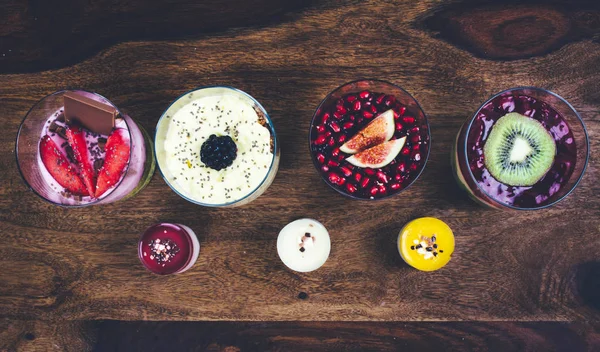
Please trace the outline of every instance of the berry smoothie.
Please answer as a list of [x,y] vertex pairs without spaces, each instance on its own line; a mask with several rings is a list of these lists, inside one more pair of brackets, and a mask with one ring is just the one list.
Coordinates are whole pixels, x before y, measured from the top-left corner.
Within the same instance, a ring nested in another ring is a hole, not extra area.
[[479,202],[496,208],[505,206],[521,209],[532,209],[546,206],[554,202],[562,194],[568,193],[569,182],[578,166],[578,150],[575,136],[571,127],[566,118],[550,104],[540,98],[518,92],[506,92],[495,97],[483,105],[471,121],[463,127],[457,138],[457,142],[453,156],[453,165],[458,182]]

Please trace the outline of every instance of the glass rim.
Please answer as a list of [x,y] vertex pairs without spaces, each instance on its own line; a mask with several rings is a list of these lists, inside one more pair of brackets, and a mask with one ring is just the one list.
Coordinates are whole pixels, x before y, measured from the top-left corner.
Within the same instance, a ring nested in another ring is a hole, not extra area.
[[[328,186],[344,196],[355,200],[368,201],[372,202],[387,199],[400,194],[412,186],[425,170],[431,150],[432,139],[430,126],[427,115],[416,98],[413,96],[403,88],[395,84],[385,80],[377,79],[362,78],[347,82],[339,86],[332,90],[324,97],[316,108],[310,123],[308,137],[308,146],[311,159],[316,170],[320,177]],[[408,185],[397,192],[381,197],[372,199],[370,198],[363,198],[352,195],[332,185],[329,181],[320,171],[320,166],[317,162],[311,147],[311,142],[312,128],[317,117],[317,113],[333,93],[348,85],[359,83],[360,82],[375,82],[389,85],[398,89],[401,91],[414,101],[418,109],[422,112],[427,131],[429,142],[426,155],[422,160],[422,165],[421,169],[411,181]]]
[[[556,204],[564,199],[573,192],[580,182],[587,168],[590,155],[590,145],[588,132],[584,122],[581,116],[573,106],[565,99],[556,93],[546,89],[532,86],[519,86],[517,87],[509,88],[501,91],[501,92],[494,94],[483,103],[480,106],[469,120],[465,133],[467,137],[471,129],[473,123],[476,117],[483,108],[486,105],[494,99],[506,93],[521,90],[531,90],[549,94],[566,104],[569,109],[574,113],[582,127],[585,140],[586,149],[586,153],[583,167],[580,174],[575,182],[565,194],[553,201],[547,204],[541,206],[525,208],[515,206],[500,202],[490,195],[475,182],[478,189],[480,191],[488,197],[494,204],[514,210],[524,211],[545,209]],[[467,154],[467,150],[468,138],[465,139],[464,145],[461,147],[465,157]],[[473,181],[475,178],[469,166],[468,171],[469,176]]]
[[[103,200],[115,191],[123,181],[125,177],[121,177],[117,184],[114,185],[108,195],[101,199],[96,199],[93,201],[83,204],[67,204],[57,203],[46,198],[37,192],[26,179],[20,164],[18,155],[19,138],[26,120],[29,115],[33,110],[35,108],[46,99],[52,96],[68,92],[79,91],[95,95],[105,100],[116,109],[120,116],[124,116],[120,109],[110,100],[99,93],[87,91],[82,89],[72,88],[74,89],[64,89],[56,91],[45,96],[38,100],[27,112],[19,125],[15,142],[15,157],[18,171],[23,181],[28,188],[41,199],[53,205],[68,208],[81,208],[93,205],[101,205]],[[133,151],[133,148],[130,148],[129,159],[124,170],[125,175],[129,169]],[[127,120],[123,119],[128,127],[127,130],[130,142],[132,139]]]
[[[241,202],[250,197],[260,189],[269,177],[273,169],[277,156],[278,146],[278,141],[274,126],[271,119],[266,110],[253,96],[235,87],[223,85],[209,85],[205,86],[201,86],[197,88],[189,90],[181,94],[171,102],[161,115],[157,123],[155,132],[154,141],[155,146],[154,151],[156,162],[160,175],[168,186],[179,196],[187,201],[197,205],[216,208],[231,206]],[[213,204],[215,203],[205,203],[194,200],[183,194],[173,187],[166,177],[162,170],[160,160],[158,156],[157,140],[159,132],[159,128],[158,127],[169,109],[177,102],[188,94],[198,91],[215,88],[223,88],[242,95],[250,99],[262,112],[270,127],[269,130],[273,139],[273,157],[267,173],[258,186],[245,196],[237,200],[225,203]]]

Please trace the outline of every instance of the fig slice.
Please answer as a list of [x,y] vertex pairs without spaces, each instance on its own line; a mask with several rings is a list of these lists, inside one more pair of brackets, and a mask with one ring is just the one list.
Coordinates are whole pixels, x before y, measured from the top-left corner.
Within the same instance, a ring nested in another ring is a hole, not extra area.
[[375,169],[383,167],[389,164],[400,152],[405,143],[406,137],[404,137],[397,139],[382,143],[351,156],[346,159],[352,165],[362,168],[370,168]]
[[340,151],[341,151],[347,154],[355,154],[370,147],[377,145],[390,140],[392,138],[395,131],[394,114],[391,109],[384,112],[375,118],[360,131],[340,147]]

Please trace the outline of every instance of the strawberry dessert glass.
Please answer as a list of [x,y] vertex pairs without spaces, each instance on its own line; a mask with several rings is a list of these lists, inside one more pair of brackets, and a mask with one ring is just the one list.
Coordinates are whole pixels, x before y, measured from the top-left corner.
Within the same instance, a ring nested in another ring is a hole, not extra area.
[[579,114],[568,102],[553,92],[533,87],[520,87],[506,90],[495,95],[481,105],[474,115],[465,122],[458,134],[451,157],[454,174],[458,182],[476,202],[488,207],[505,210],[530,210],[546,208],[560,201],[573,191],[581,179],[587,166],[589,155],[589,141],[585,126]]
[[415,99],[403,89],[393,84],[379,80],[360,80],[344,84],[327,95],[316,110],[312,120],[309,135],[309,143],[312,159],[317,170],[328,185],[343,195],[356,199],[381,199],[397,194],[408,187],[419,177],[425,166],[430,151],[430,134],[428,122],[424,112]]
[[20,126],[16,142],[16,156],[18,168],[24,181],[34,193],[50,203],[67,207],[78,207],[111,203],[136,194],[149,182],[155,167],[151,141],[145,131],[128,116],[123,114],[107,99],[97,94],[80,90],[65,90],[56,92],[42,99],[30,109]]

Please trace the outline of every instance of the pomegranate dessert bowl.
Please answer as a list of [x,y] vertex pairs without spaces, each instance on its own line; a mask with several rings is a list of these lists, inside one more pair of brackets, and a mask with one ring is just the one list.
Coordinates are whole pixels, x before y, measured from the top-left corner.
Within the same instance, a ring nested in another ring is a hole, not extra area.
[[548,207],[563,199],[572,192],[582,178],[588,162],[589,154],[589,141],[585,126],[580,116],[568,102],[556,94],[543,89],[532,87],[521,87],[506,90],[495,95],[485,102],[477,111],[462,127],[457,137],[452,154],[452,163],[455,176],[458,182],[475,201],[489,207],[499,209],[532,210]]
[[214,86],[201,88],[186,93],[174,101],[161,117],[157,125],[155,141],[157,162],[162,175],[166,182],[178,195],[195,204],[213,207],[232,207],[247,204],[262,194],[272,184],[278,169],[280,155],[278,143],[273,125],[266,111],[254,98],[242,91],[229,87]]
[[326,183],[335,190],[344,195],[356,199],[382,199],[396,194],[407,188],[419,177],[425,166],[430,151],[430,132],[426,116],[416,100],[400,87],[381,80],[360,80],[345,84],[334,90],[321,102],[312,119],[309,135],[310,150],[314,165]]
[[161,223],[152,226],[143,233],[138,244],[138,256],[143,265],[150,271],[158,275],[177,274],[185,272],[193,266],[197,260],[200,249],[200,244],[193,230],[183,224]]
[[78,207],[109,203],[133,196],[148,184],[154,171],[155,164],[152,143],[144,130],[127,115],[123,114],[107,99],[97,94],[80,90],[64,90],[48,95],[31,108],[20,125],[16,142],[16,153],[17,165],[23,179],[33,192],[50,203],[67,207]]

